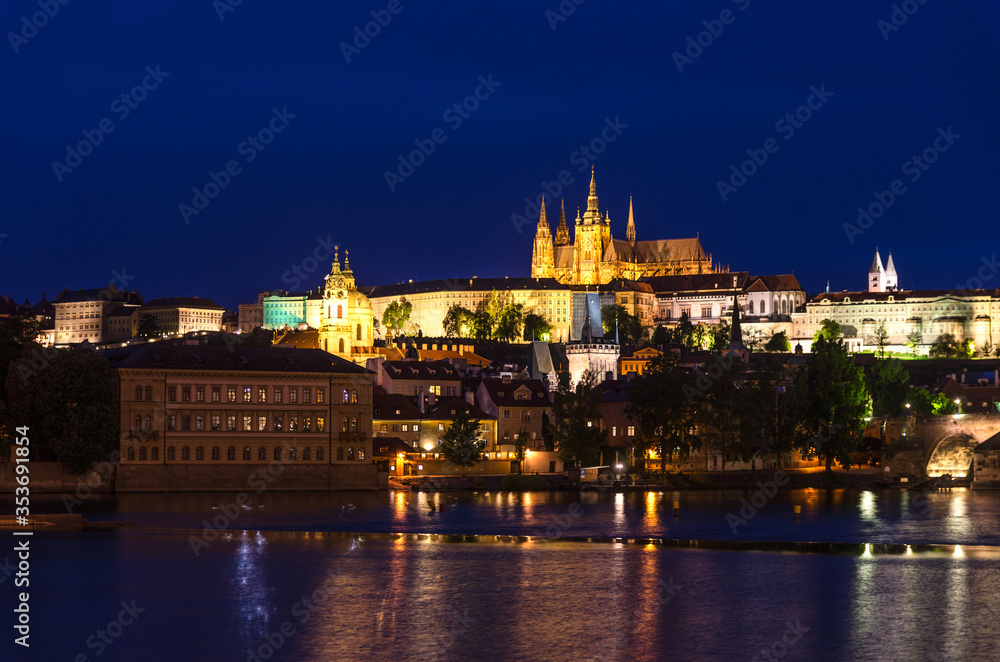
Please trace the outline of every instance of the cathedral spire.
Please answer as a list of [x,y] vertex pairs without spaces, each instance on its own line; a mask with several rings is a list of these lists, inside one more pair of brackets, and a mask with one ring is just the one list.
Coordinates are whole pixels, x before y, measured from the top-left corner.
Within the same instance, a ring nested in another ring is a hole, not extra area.
[[634,246],[636,239],[632,198],[630,194],[630,203],[626,237],[629,244]]
[[537,236],[542,237],[551,235],[550,228],[547,219],[546,205],[544,196],[543,194],[540,209],[540,215],[537,227]]
[[587,202],[587,210],[584,216],[585,221],[593,223],[599,223],[601,219],[599,211],[599,202],[596,190],[596,178],[593,165],[592,167],[592,177],[590,185],[590,191]]
[[564,198],[561,202],[560,217],[555,238],[555,245],[568,245],[570,241],[569,237],[569,233],[566,221]]

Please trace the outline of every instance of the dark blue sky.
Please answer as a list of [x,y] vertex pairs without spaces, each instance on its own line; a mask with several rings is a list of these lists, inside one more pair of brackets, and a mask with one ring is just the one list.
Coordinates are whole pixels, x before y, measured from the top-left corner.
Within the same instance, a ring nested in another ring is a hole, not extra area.
[[[35,32],[21,21],[40,11],[37,1],[13,0],[2,7],[0,134],[3,148],[0,291],[21,300],[68,288],[99,287],[121,274],[146,297],[198,295],[232,306],[263,288],[290,287],[292,266],[308,267],[320,236],[349,249],[358,280],[369,285],[454,276],[529,275],[534,221],[519,235],[511,218],[565,169],[574,178],[565,195],[569,216],[586,201],[588,167],[576,150],[599,137],[608,119],[628,125],[595,161],[602,209],[610,208],[613,234],[624,239],[629,194],[634,196],[639,240],[699,236],[717,261],[756,274],[794,272],[808,291],[861,288],[875,247],[893,251],[903,287],[944,288],[967,282],[997,252],[998,122],[1000,4],[994,1],[903,3],[916,12],[885,39],[877,21],[892,19],[892,2],[770,3],[754,0],[627,4],[586,0],[552,30],[546,10],[557,12],[560,2],[401,2],[402,9],[348,64],[341,46],[389,2],[242,3],[218,18],[226,0],[176,3],[69,2]],[[231,160],[240,173],[188,224],[178,209]],[[898,178],[907,190],[851,244],[844,227]],[[779,149],[725,202],[716,185],[772,137]],[[384,175],[437,129],[444,142],[392,192]],[[113,128],[71,172],[52,166],[106,118]],[[903,167],[949,127],[960,137],[925,170]],[[777,122],[809,100],[812,85],[832,93],[793,134]],[[295,115],[263,150],[241,143],[268,125],[276,108]],[[724,30],[679,72],[673,56],[707,27]],[[490,76],[498,84],[467,117],[444,113]],[[148,89],[129,108],[119,98],[145,81]],[[301,285],[318,285],[328,260]],[[1000,286],[1000,274],[991,273],[986,286]]]

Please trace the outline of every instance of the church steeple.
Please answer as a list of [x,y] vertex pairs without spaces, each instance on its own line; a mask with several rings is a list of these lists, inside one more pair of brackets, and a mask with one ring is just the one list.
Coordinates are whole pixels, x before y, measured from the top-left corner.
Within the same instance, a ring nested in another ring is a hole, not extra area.
[[568,245],[570,241],[568,227],[566,221],[564,198],[561,202],[560,217],[555,238],[555,245],[561,246]]
[[544,195],[540,207],[540,215],[534,243],[532,266],[532,278],[554,278],[554,257],[553,242],[549,225],[547,219],[547,214]]
[[632,197],[630,195],[630,202],[629,213],[626,236],[627,240],[630,245],[634,246],[636,239],[636,234],[634,220]]
[[584,216],[584,223],[601,223],[601,216],[599,210],[599,202],[596,190],[596,179],[593,165],[592,168],[592,176],[589,195],[587,201],[587,210]]

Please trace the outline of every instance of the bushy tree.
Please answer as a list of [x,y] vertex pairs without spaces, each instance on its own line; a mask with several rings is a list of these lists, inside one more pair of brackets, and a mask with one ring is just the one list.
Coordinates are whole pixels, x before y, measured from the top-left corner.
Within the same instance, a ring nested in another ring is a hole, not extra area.
[[533,313],[528,313],[524,319],[524,328],[523,339],[528,341],[537,340],[542,340],[548,342],[551,338],[552,325],[541,315]]
[[155,316],[151,314],[142,314],[139,320],[137,331],[137,338],[152,338],[162,336],[163,332],[159,327]]
[[606,338],[614,337],[617,324],[617,332],[621,344],[635,345],[642,341],[645,336],[645,331],[638,317],[629,313],[625,307],[619,304],[603,306],[601,310],[603,330]]
[[866,375],[866,384],[872,400],[873,416],[894,416],[903,413],[905,408],[905,403],[909,394],[909,373],[900,361],[895,359],[878,360],[868,371]]
[[671,329],[661,324],[656,326],[651,338],[651,344],[665,348],[674,342],[674,330]]
[[728,319],[724,319],[717,325],[713,326],[709,332],[710,335],[709,340],[710,350],[714,352],[721,352],[729,347],[731,340],[731,328]]
[[440,451],[444,459],[451,464],[463,468],[471,467],[480,462],[487,443],[485,439],[481,438],[481,421],[471,417],[467,409],[463,409],[455,417],[443,436],[440,447]]
[[446,336],[460,338],[468,337],[473,333],[472,320],[474,315],[473,311],[458,304],[452,304],[449,308],[443,320],[443,328]]
[[552,435],[561,460],[565,462],[577,462],[582,466],[594,466],[599,463],[601,446],[605,444],[607,439],[607,431],[601,429],[599,406],[601,402],[601,393],[597,385],[597,376],[587,370],[577,384],[570,385],[567,378],[562,379],[555,394],[552,410],[553,414],[551,426]]
[[758,454],[759,448],[752,435],[742,434],[743,421],[749,413],[745,394],[741,388],[746,372],[746,367],[736,355],[723,356],[719,354],[707,366],[697,372],[695,384],[697,396],[691,399],[692,415],[697,422],[701,437],[711,451],[720,454],[724,461],[750,461]]
[[412,304],[403,297],[397,301],[390,302],[383,314],[382,323],[386,330],[387,334],[390,338],[400,333],[410,318],[412,310]]
[[748,415],[746,422],[745,431],[759,440],[761,454],[773,454],[778,457],[779,466],[783,466],[784,456],[792,452],[801,436],[805,419],[806,401],[805,372],[792,376],[787,374],[783,365],[775,362],[761,362],[749,377],[744,387]]
[[701,440],[689,432],[695,421],[690,403],[698,393],[692,375],[678,366],[676,358],[672,352],[666,352],[650,361],[646,372],[633,380],[628,390],[629,402],[626,406],[626,414],[638,426],[635,444],[637,456],[645,457],[649,451],[656,451],[665,461],[687,458],[701,446]]
[[787,352],[791,351],[790,343],[785,332],[783,331],[774,333],[764,346],[764,350],[768,352]]
[[905,344],[910,351],[911,354],[916,354],[918,348],[922,342],[922,332],[919,330],[915,330],[910,332],[907,336]]
[[814,336],[814,341],[818,340],[822,338],[833,342],[837,341],[842,331],[841,325],[836,321],[828,319],[824,319],[821,323],[821,327]]

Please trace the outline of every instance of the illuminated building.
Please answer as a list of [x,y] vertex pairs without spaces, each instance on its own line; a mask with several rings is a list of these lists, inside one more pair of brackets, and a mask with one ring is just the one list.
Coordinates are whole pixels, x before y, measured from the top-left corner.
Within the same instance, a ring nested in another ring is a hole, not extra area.
[[544,448],[543,429],[543,415],[547,413],[551,416],[551,403],[547,389],[542,381],[531,379],[517,381],[506,376],[498,378],[486,378],[481,380],[475,395],[476,402],[487,415],[496,421],[496,434],[494,438],[497,451],[513,451],[516,437],[522,426],[528,434],[528,448],[539,450]]
[[63,346],[87,341],[93,344],[108,342],[109,314],[120,307],[138,308],[143,302],[136,292],[119,291],[114,284],[109,284],[106,288],[74,291],[65,290],[52,302],[55,310],[54,331],[55,345]]
[[171,335],[181,335],[191,332],[208,331],[217,332],[222,330],[222,317],[225,309],[213,301],[196,297],[175,297],[155,299],[144,304],[138,314],[140,324],[143,317],[149,315],[154,319],[159,332]]
[[630,373],[637,375],[643,375],[646,371],[651,361],[663,353],[654,347],[646,347],[637,350],[630,355],[621,357],[620,362],[619,375],[624,376]]
[[544,199],[535,236],[532,260],[532,278],[554,278],[564,284],[606,284],[617,278],[633,280],[660,275],[712,273],[723,270],[713,267],[712,257],[705,253],[699,238],[637,241],[633,206],[630,198],[626,240],[612,239],[609,211],[602,217],[599,208],[595,177],[592,173],[586,212],[581,216],[578,210],[571,242],[565,214],[565,205],[561,204],[559,223],[554,240],[548,223]]
[[598,297],[597,293],[589,293],[586,300],[585,315],[582,327],[580,340],[566,344],[566,354],[572,386],[578,384],[586,371],[594,374],[598,383],[604,380],[608,373],[615,376],[620,352],[620,347],[616,339],[605,340]]

